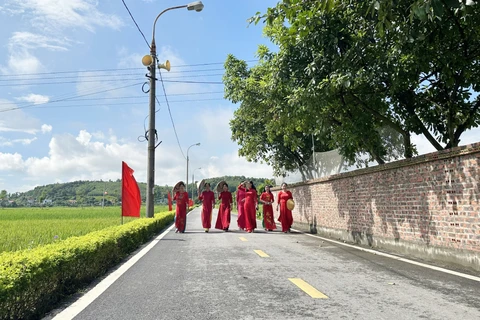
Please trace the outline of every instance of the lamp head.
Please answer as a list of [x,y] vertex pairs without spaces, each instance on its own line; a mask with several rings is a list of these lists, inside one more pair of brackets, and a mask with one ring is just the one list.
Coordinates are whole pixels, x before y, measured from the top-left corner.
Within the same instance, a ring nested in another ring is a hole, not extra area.
[[197,143],[196,146],[200,146],[201,144],[202,143]]
[[187,5],[187,9],[190,11],[195,10],[197,12],[199,12],[203,10],[204,6],[202,2],[200,1],[197,1],[190,3]]

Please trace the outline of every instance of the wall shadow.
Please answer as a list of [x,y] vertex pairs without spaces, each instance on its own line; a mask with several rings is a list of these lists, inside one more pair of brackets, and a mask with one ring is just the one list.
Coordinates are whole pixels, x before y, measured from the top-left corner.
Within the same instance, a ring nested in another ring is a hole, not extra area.
[[[479,222],[478,212],[480,208],[480,156],[478,152],[480,144],[477,144],[425,155],[384,165],[338,175],[335,179],[322,179],[317,182],[292,186],[291,190],[296,201],[295,218],[308,225],[311,233],[318,233],[317,228],[346,229],[355,242],[367,244],[371,246],[375,245],[375,237],[387,238],[396,242],[406,241],[425,246],[431,245],[454,248],[471,249],[479,251],[480,239],[465,233],[465,229],[474,230]],[[329,200],[317,194],[328,185],[337,201],[336,209],[327,210]],[[465,149],[469,149],[471,153],[461,154]],[[317,226],[317,221],[321,221],[321,225]]]

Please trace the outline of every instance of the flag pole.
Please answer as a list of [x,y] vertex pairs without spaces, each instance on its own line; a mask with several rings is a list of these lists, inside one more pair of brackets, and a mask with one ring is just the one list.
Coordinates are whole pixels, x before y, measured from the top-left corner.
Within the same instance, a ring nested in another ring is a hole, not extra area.
[[122,171],[121,188],[120,192],[121,196],[121,205],[120,209],[122,210],[120,210],[121,216],[121,225],[123,225],[123,204],[124,206],[123,201],[123,178],[124,180],[123,173],[123,160],[122,163]]

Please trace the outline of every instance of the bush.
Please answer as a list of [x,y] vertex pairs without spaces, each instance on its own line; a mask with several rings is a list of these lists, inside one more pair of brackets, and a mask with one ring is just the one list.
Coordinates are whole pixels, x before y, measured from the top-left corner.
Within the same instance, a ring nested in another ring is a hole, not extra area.
[[89,283],[94,279],[106,273],[108,269],[115,265],[142,244],[146,242],[173,220],[174,212],[159,213],[152,219],[144,218],[119,226],[111,227],[79,237],[73,237],[61,242],[47,245],[30,250],[4,253],[0,255],[0,319],[30,319],[37,318],[49,311],[62,297],[75,292]]

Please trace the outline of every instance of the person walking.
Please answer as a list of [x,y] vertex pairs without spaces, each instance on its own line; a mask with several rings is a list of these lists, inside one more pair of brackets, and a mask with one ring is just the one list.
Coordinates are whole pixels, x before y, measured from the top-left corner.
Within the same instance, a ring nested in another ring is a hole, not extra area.
[[222,187],[223,191],[219,195],[219,200],[222,200],[219,208],[218,213],[217,219],[215,227],[217,229],[224,230],[226,233],[229,229],[231,217],[231,206],[233,201],[232,196],[228,189],[228,184],[224,183]]
[[236,196],[237,204],[237,208],[238,214],[237,219],[237,223],[239,230],[245,230],[246,228],[245,222],[244,205],[246,182],[242,182],[237,188]]
[[278,194],[276,211],[277,210],[278,212],[280,208],[280,214],[278,220],[282,226],[282,232],[286,233],[291,231],[289,230],[293,224],[293,218],[291,210],[289,210],[287,206],[287,202],[289,199],[293,199],[292,193],[287,189],[288,187],[286,183],[282,183],[281,188],[283,189]]
[[263,217],[264,227],[266,231],[272,231],[277,228],[274,219],[273,207],[272,205],[274,202],[274,196],[272,192],[270,190],[270,186],[268,185],[266,186],[265,187],[265,192],[262,193],[260,197],[260,201],[263,205]]
[[258,198],[256,189],[252,181],[248,181],[246,184],[245,193],[245,199],[243,199],[244,204],[245,224],[245,228],[248,233],[252,233],[257,227],[256,220],[256,210],[258,203],[257,204]]
[[176,202],[176,215],[175,219],[176,233],[180,232],[181,233],[185,233],[186,223],[187,208],[189,202],[188,193],[185,192],[185,185],[183,181],[178,184],[180,190],[176,192],[173,200],[177,201]]
[[205,186],[205,190],[200,194],[199,198],[202,202],[202,210],[201,215],[202,225],[204,229],[205,232],[209,232],[209,230],[211,227],[212,213],[213,209],[215,206],[215,195],[213,191],[211,189],[210,183],[206,183]]

